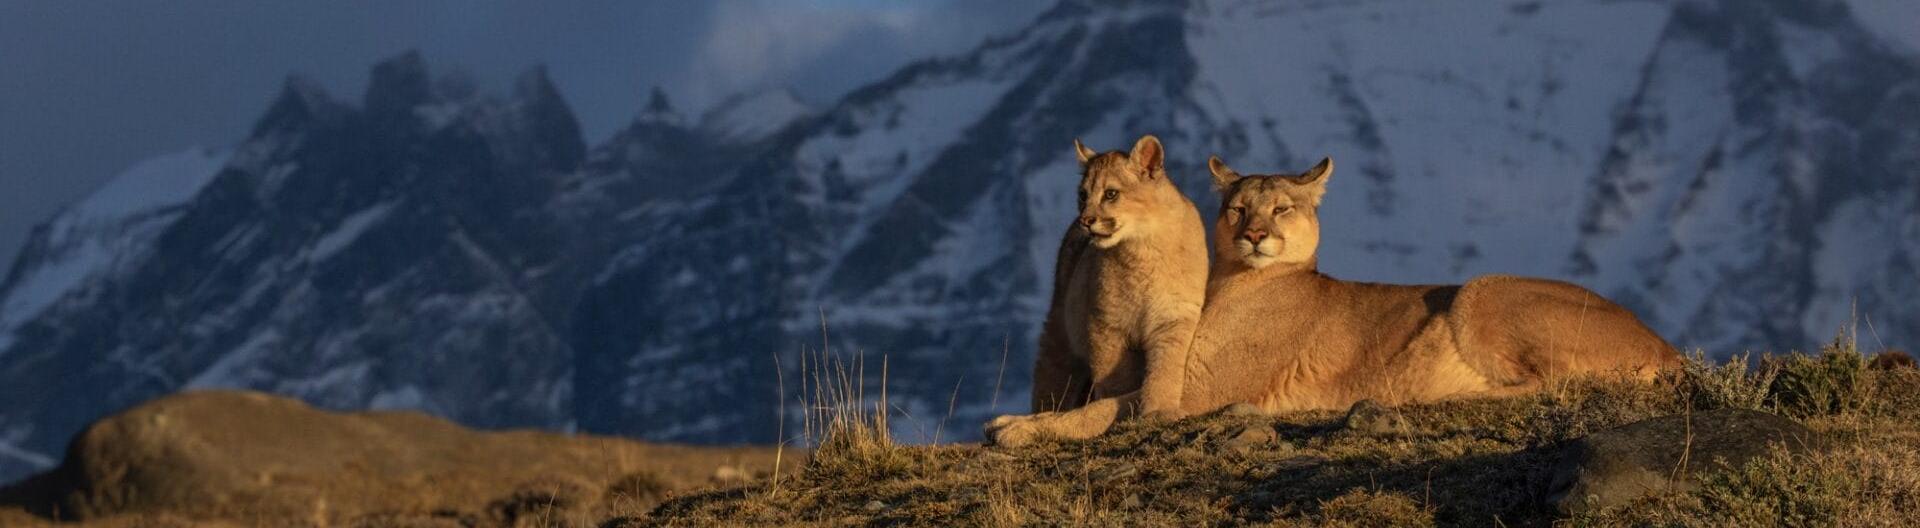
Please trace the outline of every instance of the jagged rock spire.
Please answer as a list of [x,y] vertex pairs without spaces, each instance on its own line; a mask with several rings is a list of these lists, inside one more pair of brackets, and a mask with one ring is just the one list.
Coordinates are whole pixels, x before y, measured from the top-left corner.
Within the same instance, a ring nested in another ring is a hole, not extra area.
[[303,127],[316,122],[330,120],[343,113],[344,109],[330,97],[318,83],[309,78],[293,75],[286,79],[280,92],[263,115],[256,123],[251,135],[255,137],[276,131]]
[[373,68],[368,86],[363,99],[363,105],[366,112],[377,119],[409,115],[415,106],[426,103],[433,97],[431,78],[424,60],[417,51],[408,51],[397,56],[381,62]]
[[523,117],[538,145],[537,154],[540,158],[537,163],[550,167],[571,167],[583,161],[587,149],[574,113],[550,79],[546,67],[538,66],[518,76],[515,85],[515,95]]
[[642,110],[636,121],[640,123],[672,125],[678,126],[684,123],[684,117],[674,108],[664,90],[658,86],[654,86],[651,90],[647,103]]

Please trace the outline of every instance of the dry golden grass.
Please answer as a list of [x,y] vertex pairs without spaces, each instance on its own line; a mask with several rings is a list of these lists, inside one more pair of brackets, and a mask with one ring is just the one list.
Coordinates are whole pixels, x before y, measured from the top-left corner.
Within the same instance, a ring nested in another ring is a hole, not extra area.
[[[1060,441],[1013,449],[972,445],[904,446],[868,441],[856,430],[839,448],[830,434],[805,470],[786,479],[775,494],[763,484],[674,498],[636,522],[640,525],[771,525],[1112,526],[1276,525],[1283,526],[1774,525],[1902,526],[1920,523],[1920,372],[1870,370],[1849,343],[1841,343],[1813,356],[1795,354],[1712,366],[1700,360],[1651,384],[1578,380],[1531,396],[1446,402],[1397,408],[1411,426],[1406,432],[1372,434],[1344,429],[1340,413],[1316,412],[1269,416],[1203,416],[1160,425],[1122,424],[1105,436],[1085,441]],[[1776,454],[1731,471],[1703,472],[1701,488],[1564,520],[1541,505],[1540,491],[1560,444],[1592,432],[1656,416],[1730,406],[1789,415],[1831,438],[1832,450],[1808,455]]]

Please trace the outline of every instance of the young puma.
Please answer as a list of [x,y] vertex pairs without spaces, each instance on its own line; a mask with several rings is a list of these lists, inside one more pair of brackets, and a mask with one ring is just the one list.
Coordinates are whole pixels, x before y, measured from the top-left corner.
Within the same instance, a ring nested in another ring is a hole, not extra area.
[[1151,135],[1138,139],[1131,152],[1096,153],[1075,141],[1075,150],[1083,169],[1078,196],[1079,214],[1064,237],[1057,262],[1053,301],[1043,328],[1034,372],[1033,411],[1041,412],[1075,409],[1087,402],[1142,390],[1139,405],[1144,412],[1173,411],[1179,403],[1182,364],[1203,302],[1207,265],[1204,227],[1195,207],[1166,176],[1162,144]]

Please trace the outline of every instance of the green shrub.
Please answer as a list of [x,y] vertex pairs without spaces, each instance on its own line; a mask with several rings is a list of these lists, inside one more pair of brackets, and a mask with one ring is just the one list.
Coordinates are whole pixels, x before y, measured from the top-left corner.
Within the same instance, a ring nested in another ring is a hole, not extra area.
[[1792,354],[1772,361],[1773,378],[1768,389],[1767,404],[1778,413],[1798,418],[1842,414],[1860,410],[1868,406],[1867,386],[1861,382],[1865,368],[1865,359],[1850,342],[1842,340],[1825,348],[1819,356]]

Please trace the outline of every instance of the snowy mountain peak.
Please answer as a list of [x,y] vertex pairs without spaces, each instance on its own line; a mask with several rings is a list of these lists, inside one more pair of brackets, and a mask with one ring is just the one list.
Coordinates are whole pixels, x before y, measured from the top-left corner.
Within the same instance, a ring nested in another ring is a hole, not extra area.
[[197,148],[141,162],[116,176],[86,198],[61,210],[50,220],[36,227],[25,247],[0,286],[0,337],[0,354],[4,354],[20,325],[34,318],[93,279],[144,259],[159,231],[182,213],[182,209],[226,165],[227,153]]

